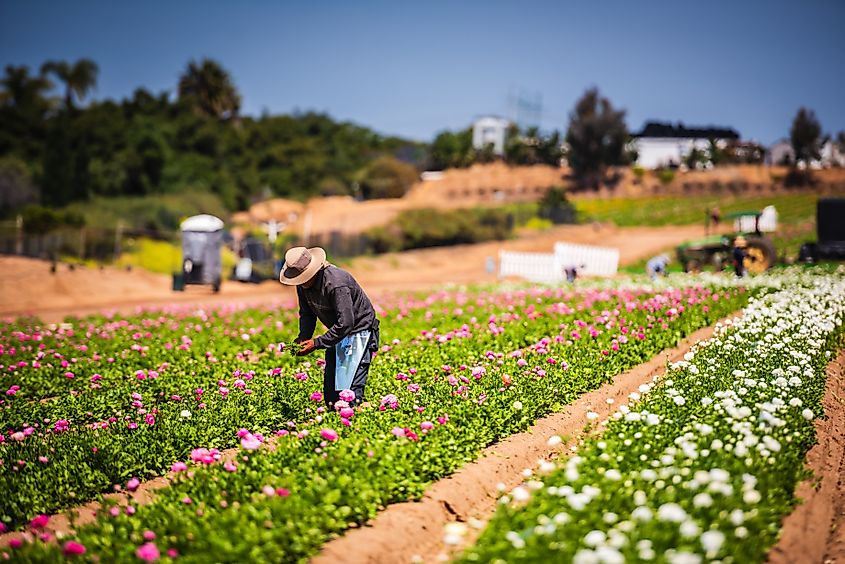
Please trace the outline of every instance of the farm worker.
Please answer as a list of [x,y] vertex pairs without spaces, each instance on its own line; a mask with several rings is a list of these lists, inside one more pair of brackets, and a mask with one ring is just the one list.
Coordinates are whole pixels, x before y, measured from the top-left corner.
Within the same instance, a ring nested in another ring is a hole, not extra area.
[[736,277],[743,277],[745,274],[745,269],[744,260],[746,256],[746,252],[745,250],[747,243],[743,236],[738,236],[734,241],[732,254],[733,262],[735,267]]
[[667,275],[666,267],[670,259],[665,255],[658,255],[649,260],[646,265],[646,271],[651,280],[656,279],[658,275]]
[[[349,389],[355,393],[354,404],[365,402],[365,387],[371,361],[377,350],[379,341],[379,323],[370,300],[357,282],[349,273],[327,262],[325,251],[321,248],[294,247],[288,250],[280,274],[280,283],[295,286],[300,309],[299,316],[299,335],[294,341],[301,344],[300,356],[307,355],[318,349],[325,349],[324,400],[330,408],[338,400],[340,391]],[[313,336],[318,318],[328,330],[314,340]]]

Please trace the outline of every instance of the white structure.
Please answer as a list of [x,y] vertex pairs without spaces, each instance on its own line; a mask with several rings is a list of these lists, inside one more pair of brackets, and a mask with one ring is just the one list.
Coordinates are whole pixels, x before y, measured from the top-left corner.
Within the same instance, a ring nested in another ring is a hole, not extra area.
[[781,139],[769,147],[766,156],[766,164],[770,165],[777,165],[790,164],[795,162],[795,152],[789,140]]
[[739,134],[731,128],[687,128],[681,124],[675,125],[653,122],[647,122],[642,131],[634,135],[633,144],[638,154],[637,164],[644,168],[653,169],[673,165],[677,166],[682,164],[684,160],[694,148],[702,152],[707,151],[710,146],[710,139],[714,140],[719,148],[724,148],[729,140],[739,140]]
[[564,268],[577,267],[579,275],[600,276],[614,276],[618,270],[619,253],[617,249],[558,242],[554,248],[554,253],[537,253],[500,251],[499,277],[516,276],[533,282],[548,283],[556,283],[565,280]]
[[820,163],[822,167],[839,166],[845,166],[845,154],[840,148],[839,144],[830,138],[822,147],[820,153]]
[[734,228],[736,232],[753,233],[758,227],[760,232],[775,232],[777,229],[777,221],[778,215],[775,207],[770,205],[762,209],[759,219],[759,223],[756,215],[744,215],[737,218],[734,223]]
[[505,140],[510,121],[504,118],[493,116],[484,116],[475,120],[473,124],[472,141],[473,148],[479,150],[492,143],[495,155],[504,155]]

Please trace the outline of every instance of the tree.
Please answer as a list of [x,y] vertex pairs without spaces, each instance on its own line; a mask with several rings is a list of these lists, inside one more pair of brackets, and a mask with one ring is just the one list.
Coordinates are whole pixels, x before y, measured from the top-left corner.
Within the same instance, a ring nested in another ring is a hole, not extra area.
[[808,165],[811,160],[816,160],[820,158],[820,148],[821,126],[813,111],[802,107],[799,110],[793,121],[790,131],[790,139],[795,155],[796,161],[801,161]]
[[0,94],[0,104],[4,106],[11,106],[23,111],[42,111],[47,109],[48,103],[43,94],[54,86],[45,76],[30,76],[28,67],[8,65],[5,69],[5,75],[0,82],[1,89]]
[[365,199],[384,198],[401,198],[419,178],[415,166],[400,161],[391,156],[383,156],[374,160],[364,171],[361,177],[360,185]]
[[200,114],[219,119],[237,119],[239,114],[241,98],[229,73],[216,61],[209,59],[204,59],[199,63],[191,61],[180,78],[178,86],[178,93],[179,99],[194,107]]
[[42,75],[54,74],[65,86],[64,100],[66,109],[70,111],[74,106],[73,101],[74,97],[81,102],[96,86],[99,69],[97,64],[89,59],[82,59],[73,64],[63,61],[49,61],[43,64],[41,68]]
[[598,89],[594,88],[587,91],[577,102],[574,110],[570,115],[570,121],[565,140],[569,146],[568,155],[569,162],[580,185],[597,188],[604,179],[607,167],[625,164],[625,149],[629,134],[624,120],[625,110],[615,110],[607,98],[600,97]]
[[432,169],[440,170],[451,168],[461,168],[470,166],[475,158],[472,149],[472,130],[468,128],[459,132],[455,133],[448,131],[444,131],[437,135],[430,147],[430,156]]

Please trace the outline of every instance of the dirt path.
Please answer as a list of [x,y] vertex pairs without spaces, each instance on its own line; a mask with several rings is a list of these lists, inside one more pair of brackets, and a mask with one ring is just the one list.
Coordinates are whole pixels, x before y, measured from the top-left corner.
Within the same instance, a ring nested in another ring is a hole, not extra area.
[[[184,293],[171,292],[171,277],[135,269],[130,271],[114,268],[90,268],[78,267],[71,271],[67,265],[60,265],[57,273],[51,273],[48,261],[5,256],[0,261],[0,316],[36,315],[46,322],[59,322],[69,315],[81,316],[102,312],[133,313],[142,308],[158,308],[172,304],[220,305],[242,302],[261,304],[294,299],[293,291],[273,281],[256,285],[225,281],[220,294],[213,294],[207,287],[188,287]],[[514,240],[418,250],[355,259],[342,265],[353,274],[372,297],[384,292],[428,290],[450,284],[495,283],[497,275],[487,272],[485,267],[488,257],[497,258],[500,250],[551,252],[556,240],[619,248],[621,265],[633,263],[671,248],[680,242],[702,236],[703,226],[686,226],[617,228],[611,225],[575,225],[557,227],[541,232],[524,232]]]
[[799,484],[794,495],[804,501],[784,520],[780,541],[770,550],[768,561],[775,564],[811,563],[815,564],[845,563],[845,350],[828,367],[828,375],[823,402],[826,418],[815,421],[818,443],[807,453],[806,466],[813,471],[813,476]]
[[[511,436],[485,449],[478,460],[465,466],[452,475],[433,484],[420,501],[391,505],[365,527],[348,531],[345,535],[326,544],[320,554],[312,560],[312,564],[328,564],[333,562],[378,564],[441,561],[457,553],[475,540],[483,523],[493,513],[500,493],[497,488],[501,482],[509,490],[526,480],[521,473],[524,468],[536,469],[538,461],[564,455],[585,435],[588,411],[597,412],[600,420],[607,419],[640,385],[651,381],[654,376],[664,372],[667,363],[681,360],[692,344],[710,337],[715,330],[715,326],[698,330],[681,342],[678,346],[660,353],[648,361],[616,377],[613,382],[584,394],[562,411],[538,421],[529,431]],[[447,547],[444,543],[444,526],[455,522],[476,523],[477,527],[467,528],[461,544]],[[564,442],[554,447],[549,446],[548,439],[554,435],[562,437]],[[396,539],[413,539],[413,542],[396,543]],[[612,405],[606,402],[610,398],[615,399]]]

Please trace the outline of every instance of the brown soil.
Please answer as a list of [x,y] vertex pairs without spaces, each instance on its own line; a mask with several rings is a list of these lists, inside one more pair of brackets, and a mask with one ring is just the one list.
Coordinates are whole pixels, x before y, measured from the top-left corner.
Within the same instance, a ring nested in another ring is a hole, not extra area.
[[781,538],[768,555],[769,562],[777,564],[808,563],[845,563],[845,409],[845,351],[828,367],[828,375],[823,402],[826,418],[815,421],[818,442],[807,454],[806,465],[813,472],[813,476],[799,484],[794,494],[803,502],[784,520]]
[[[608,418],[621,403],[627,403],[627,396],[665,370],[667,362],[680,361],[693,343],[710,337],[715,327],[699,329],[676,347],[662,352],[650,360],[616,377],[613,382],[584,394],[562,411],[538,421],[529,431],[511,436],[485,449],[478,460],[465,466],[452,475],[433,484],[419,501],[391,505],[365,527],[348,531],[345,535],[326,544],[320,554],[312,560],[312,564],[320,564],[341,561],[347,563],[405,563],[416,560],[431,562],[446,559],[475,540],[479,528],[469,528],[461,546],[447,547],[444,543],[444,526],[455,521],[475,523],[480,526],[493,512],[499,496],[497,485],[503,483],[509,490],[524,481],[521,471],[526,468],[536,469],[538,460],[565,455],[589,430],[586,417],[588,411],[597,412],[601,420]],[[556,448],[548,446],[548,438],[553,435],[560,435],[564,442]],[[614,405],[606,403],[608,398],[614,398]]]
[[[133,312],[140,308],[160,307],[174,303],[210,305],[237,302],[264,303],[295,298],[292,290],[272,281],[256,285],[225,281],[219,294],[213,294],[208,287],[189,286],[183,293],[171,291],[170,277],[137,269],[130,271],[109,267],[101,269],[78,267],[71,271],[67,265],[60,265],[55,275],[50,273],[49,262],[18,257],[0,257],[0,316],[36,315],[48,322],[61,321],[66,315],[85,315],[103,311]],[[620,264],[630,264],[666,250],[683,241],[704,235],[702,226],[684,226],[619,228],[608,225],[557,226],[546,231],[522,233],[519,238],[507,241],[418,250],[357,259],[342,265],[354,275],[370,295],[375,297],[385,292],[426,290],[448,284],[495,283],[496,275],[485,272],[486,257],[497,257],[500,250],[552,252],[554,241],[564,241],[614,247],[620,249]]]

